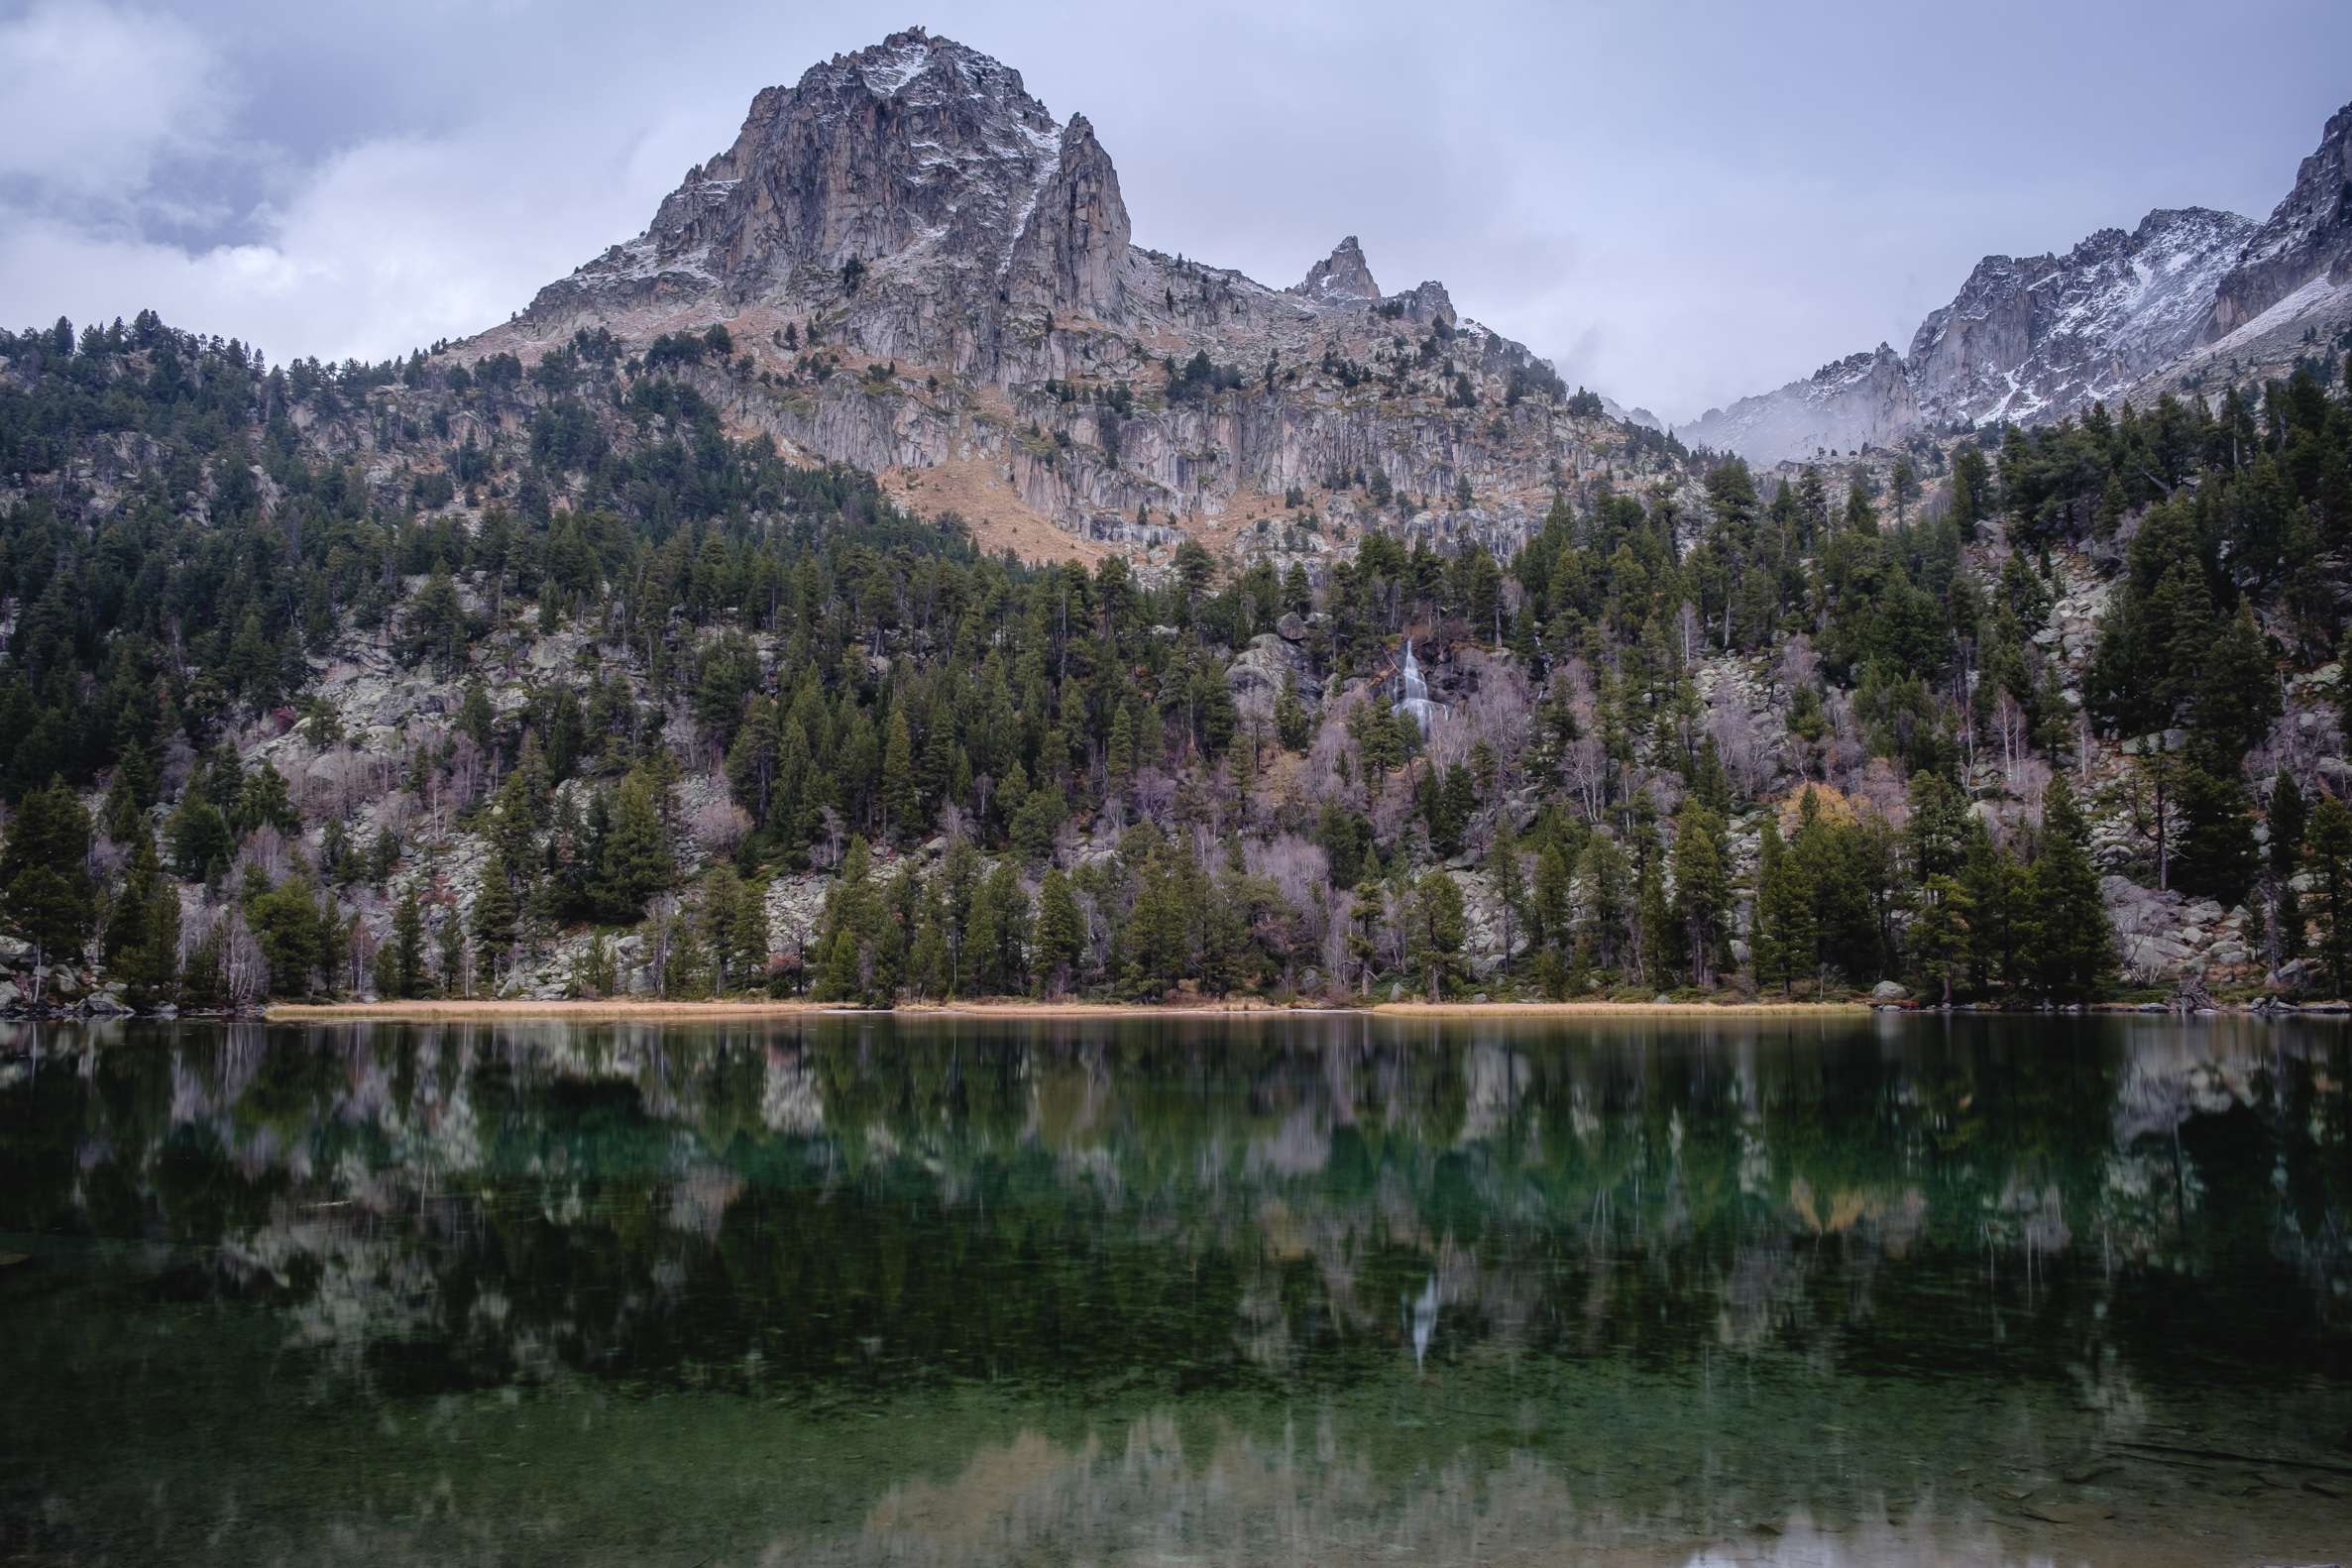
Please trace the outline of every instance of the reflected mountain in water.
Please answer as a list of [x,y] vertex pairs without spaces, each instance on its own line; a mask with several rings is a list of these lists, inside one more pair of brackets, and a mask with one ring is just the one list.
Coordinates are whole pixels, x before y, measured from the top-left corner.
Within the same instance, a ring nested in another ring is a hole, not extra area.
[[[2329,1025],[2242,1020],[1656,1021],[1574,1029],[1395,1024],[1365,1019],[1003,1025],[859,1018],[705,1025],[152,1026],[19,1032],[0,1056],[0,1228],[32,1262],[0,1278],[0,1378],[34,1392],[1,1454],[0,1543],[61,1558],[119,1545],[129,1523],[299,1555],[364,1513],[381,1556],[430,1550],[442,1528],[505,1552],[628,1539],[667,1520],[714,1552],[843,1561],[1245,1558],[1319,1560],[1536,1560],[1565,1542],[1690,1561],[1714,1538],[1844,1541],[1850,1560],[1987,1560],[2058,1530],[2136,1544],[2283,1545],[2351,1521],[2324,1469],[2272,1471],[2166,1452],[2195,1447],[2347,1469],[2346,1037]],[[617,1523],[616,1442],[664,1478],[636,1525]],[[529,1456],[527,1478],[462,1462],[476,1443]],[[323,1455],[362,1459],[369,1484],[314,1473]]]

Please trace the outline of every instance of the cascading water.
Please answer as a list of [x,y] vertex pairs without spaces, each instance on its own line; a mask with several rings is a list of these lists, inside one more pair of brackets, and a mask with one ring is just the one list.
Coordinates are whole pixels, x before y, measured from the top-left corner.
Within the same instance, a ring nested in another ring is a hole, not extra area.
[[1410,639],[1404,641],[1402,665],[1400,680],[1400,692],[1396,711],[1409,715],[1424,735],[1428,733],[1433,716],[1443,707],[1429,698],[1426,682],[1419,669]]

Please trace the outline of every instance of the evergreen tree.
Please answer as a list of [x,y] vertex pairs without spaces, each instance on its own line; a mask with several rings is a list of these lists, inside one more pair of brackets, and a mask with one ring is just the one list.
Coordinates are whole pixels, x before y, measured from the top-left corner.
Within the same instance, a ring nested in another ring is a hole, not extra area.
[[471,911],[474,947],[488,963],[493,989],[504,968],[518,935],[521,908],[504,850],[494,845],[483,866],[480,883]]
[[1784,995],[1792,994],[1797,979],[1814,977],[1814,891],[1806,879],[1804,866],[1786,850],[1775,814],[1767,812],[1760,831],[1756,897],[1751,922],[1751,959],[1759,987],[1778,987]]
[[[95,892],[87,867],[91,838],[88,814],[60,777],[47,787],[26,793],[0,846],[0,925],[33,947],[37,975],[41,966],[77,962],[96,922]],[[32,1000],[41,1000],[38,979]]]
[[[1581,916],[1576,949],[1601,970],[1616,971],[1633,952],[1635,889],[1635,873],[1623,849],[1606,834],[1595,834],[1579,860],[1576,884]],[[1641,883],[1643,899],[1656,890],[1646,878]]]
[[1407,959],[1415,970],[1426,975],[1430,1001],[1437,1002],[1443,998],[1446,985],[1458,975],[1466,928],[1464,899],[1458,884],[1443,870],[1430,870],[1413,886]]
[[2320,939],[2316,953],[2333,996],[2352,996],[2352,812],[2332,796],[2322,795],[2310,814],[2307,838],[2308,863],[2315,882],[2317,925]]
[[190,791],[167,821],[165,829],[178,875],[191,880],[208,880],[226,871],[235,844],[228,820],[218,807]]
[[1498,827],[1490,846],[1486,867],[1502,918],[1502,968],[1506,976],[1510,973],[1514,943],[1514,925],[1526,900],[1527,891],[1519,841],[1507,821]]
[[1724,949],[1724,925],[1731,908],[1731,891],[1722,818],[1695,798],[1685,803],[1677,819],[1673,861],[1674,911],[1689,961],[1692,982],[1702,988],[1713,984],[1717,961]]
[[2254,884],[2259,858],[2249,801],[2237,759],[2220,751],[2211,741],[2201,737],[2172,773],[2172,806],[2179,826],[2171,848],[2168,881],[2188,895],[2212,898],[2227,908],[2245,902]]
[[2045,801],[2042,845],[2029,879],[2026,911],[2019,921],[2025,966],[2040,994],[2057,1001],[2078,1002],[2094,998],[2113,968],[2113,935],[2088,850],[2088,829],[2063,774],[2052,783]]
[[424,995],[430,978],[426,967],[424,922],[415,890],[403,892],[394,909],[392,941],[379,950],[376,970],[376,983],[379,994],[388,999],[409,999]]
[[903,836],[913,830],[918,821],[920,806],[914,774],[912,737],[902,701],[893,708],[881,765],[882,796],[886,819],[886,833]]
[[1084,922],[1068,878],[1059,867],[1048,870],[1041,886],[1036,927],[1036,958],[1043,980],[1056,995],[1068,990],[1082,955],[1086,933]]
[[671,888],[675,876],[668,838],[650,778],[642,769],[632,770],[616,791],[611,811],[610,827],[598,848],[590,891],[597,917],[612,923],[632,923],[641,917],[646,900]]
[[135,836],[127,876],[112,905],[102,940],[103,966],[108,975],[124,984],[126,1004],[142,1010],[176,1000],[180,920],[178,888],[165,875],[152,837],[143,831]]
[[2305,921],[2295,879],[2301,866],[2302,845],[2308,817],[2302,796],[2292,774],[2283,767],[2277,776],[2267,809],[2268,858],[2274,903],[2272,925],[2279,962],[2292,961],[2304,953],[2307,940]]
[[1919,990],[1937,995],[1945,1006],[1953,1003],[1955,982],[1966,973],[1969,960],[1970,913],[1968,896],[1962,880],[1950,874],[1935,874],[1924,883],[1906,941]]
[[2025,869],[1996,846],[1981,819],[1971,824],[1961,881],[1970,917],[1969,975],[1971,988],[1980,992],[2009,989],[2022,983],[2018,923],[2028,892]]
[[455,909],[451,908],[443,912],[436,931],[436,972],[441,995],[460,999],[470,994],[470,955],[467,950],[464,926]]

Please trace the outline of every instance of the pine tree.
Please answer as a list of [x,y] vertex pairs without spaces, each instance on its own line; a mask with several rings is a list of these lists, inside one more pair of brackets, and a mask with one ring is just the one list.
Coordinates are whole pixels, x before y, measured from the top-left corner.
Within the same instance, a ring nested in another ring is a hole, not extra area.
[[856,1000],[862,995],[864,984],[859,949],[855,936],[847,927],[838,930],[824,948],[824,958],[814,993],[816,1000],[834,1002]]
[[2278,960],[2283,963],[2302,956],[2307,941],[2304,917],[2295,879],[2301,866],[2302,845],[2307,826],[2307,810],[2293,774],[2282,767],[2274,784],[2267,811],[2269,872],[2274,890],[2272,929],[2276,940]]
[[1083,952],[1086,931],[1069,879],[1058,866],[1048,871],[1041,885],[1036,926],[1036,960],[1048,987],[1057,995],[1067,990]]
[[1938,995],[1947,1007],[1954,999],[1955,980],[1965,974],[1969,959],[1969,900],[1964,886],[1959,877],[1936,873],[1921,886],[1919,903],[1907,935],[1907,944],[1919,989]]
[[209,801],[199,797],[191,790],[168,819],[165,828],[177,873],[188,880],[209,880],[225,871],[235,844],[227,816]]
[[1540,841],[1526,914],[1530,944],[1547,956],[1555,956],[1573,943],[1574,881],[1570,861],[1557,838]]
[[1498,901],[1502,919],[1502,968],[1506,976],[1510,973],[1514,943],[1514,923],[1526,901],[1527,891],[1519,843],[1509,823],[1499,824],[1490,847],[1487,862],[1490,884]]
[[1695,797],[1686,802],[1677,819],[1673,860],[1673,908],[1688,957],[1692,982],[1702,988],[1713,984],[1717,959],[1724,947],[1723,928],[1732,902],[1722,818]]
[[2013,987],[2021,983],[2017,923],[2027,891],[2024,868],[1995,844],[1981,819],[1972,821],[1961,880],[1970,912],[1970,973],[1972,989],[1987,992]]
[[410,999],[424,994],[428,977],[424,951],[425,941],[421,908],[413,888],[403,893],[393,911],[392,940],[378,952],[377,984],[380,994],[389,999]]
[[2190,896],[2210,897],[2228,909],[2246,901],[2258,872],[2259,850],[2254,838],[2249,799],[2236,756],[2223,753],[2211,739],[2201,735],[2173,772],[2172,791],[2177,827],[2170,855],[2169,882]]
[[479,888],[471,910],[474,946],[489,964],[491,981],[494,989],[517,937],[521,908],[513,888],[511,874],[504,851],[494,845],[484,862]]
[[980,982],[987,992],[1004,995],[1017,994],[1026,989],[1030,925],[1029,899],[1011,860],[999,861],[975,895],[972,921],[967,941],[980,967]]
[[651,778],[641,769],[632,770],[616,790],[608,830],[598,847],[590,891],[598,917],[614,924],[632,923],[641,917],[646,900],[670,887],[675,877],[667,832],[658,807]]
[[1968,807],[1959,788],[1941,774],[1923,771],[1912,774],[1909,790],[1909,845],[1913,876],[1923,885],[1935,877],[1957,875],[1964,860],[1967,839]]
[[448,997],[463,997],[470,994],[470,960],[463,924],[454,907],[444,911],[437,930],[436,971],[441,994]]
[[1595,834],[1578,861],[1577,888],[1581,919],[1575,950],[1603,970],[1616,971],[1632,952],[1634,872],[1622,848],[1606,834]]
[[2051,783],[2045,804],[2042,846],[2029,878],[2027,912],[2021,920],[2023,960],[2039,992],[2060,1001],[2083,1002],[2095,996],[2113,968],[2113,933],[2100,893],[2097,873],[2088,856],[2088,829],[2063,774]]
[[1758,986],[1777,986],[1788,996],[1797,979],[1815,976],[1814,893],[1801,863],[1786,850],[1775,814],[1767,813],[1760,832],[1757,888],[1752,919],[1751,955]]
[[894,704],[880,768],[886,833],[903,836],[913,829],[919,817],[920,803],[914,776],[912,739],[904,703]]
[[2322,795],[2310,814],[2307,838],[2308,863],[2316,884],[2316,913],[2320,942],[2316,952],[2334,996],[2343,997],[2352,994],[2352,812],[2332,796]]
[[[0,847],[0,925],[33,946],[37,977],[46,965],[74,963],[92,933],[96,918],[95,891],[87,867],[92,833],[87,813],[60,777],[46,788],[27,792]],[[40,1001],[40,982],[37,978],[32,1000]]]
[[1408,941],[1408,961],[1414,969],[1426,974],[1430,1001],[1441,1001],[1446,984],[1458,974],[1466,928],[1464,900],[1458,884],[1443,870],[1430,870],[1413,886]]
[[177,887],[165,875],[151,836],[141,830],[136,836],[125,881],[112,906],[101,945],[105,972],[124,985],[127,1005],[142,1010],[175,1000],[178,965],[179,902]]
[[1135,897],[1119,940],[1132,995],[1155,996],[1174,990],[1187,972],[1191,958],[1189,928],[1178,878],[1171,861],[1181,851],[1164,842],[1153,847],[1137,868]]

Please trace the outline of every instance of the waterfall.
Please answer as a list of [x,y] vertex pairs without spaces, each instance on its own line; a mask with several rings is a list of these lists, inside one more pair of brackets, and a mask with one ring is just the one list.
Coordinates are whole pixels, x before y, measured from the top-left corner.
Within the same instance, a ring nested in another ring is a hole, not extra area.
[[1409,637],[1404,640],[1402,664],[1400,679],[1400,698],[1395,711],[1409,715],[1424,736],[1428,733],[1433,716],[1443,707],[1429,698],[1427,685],[1416,659],[1411,641]]

